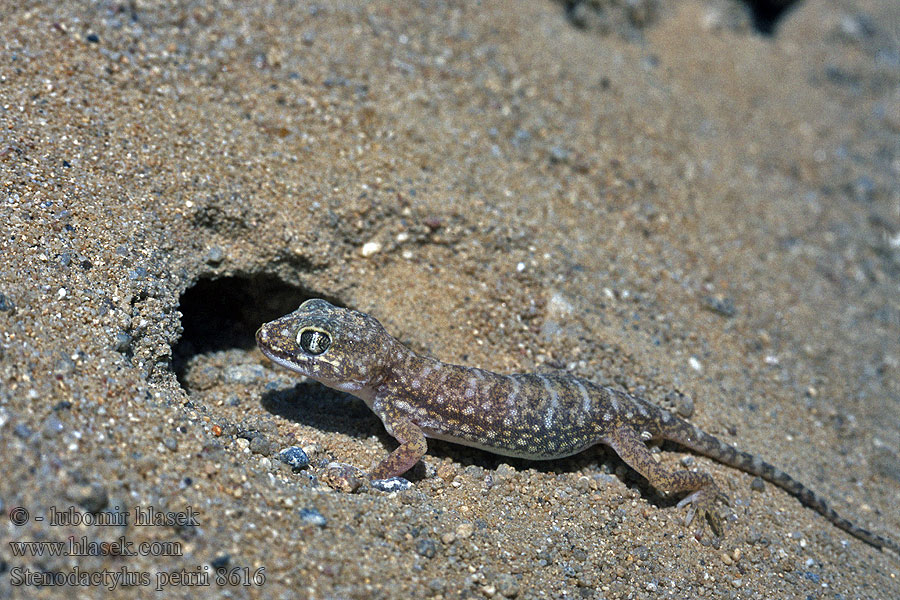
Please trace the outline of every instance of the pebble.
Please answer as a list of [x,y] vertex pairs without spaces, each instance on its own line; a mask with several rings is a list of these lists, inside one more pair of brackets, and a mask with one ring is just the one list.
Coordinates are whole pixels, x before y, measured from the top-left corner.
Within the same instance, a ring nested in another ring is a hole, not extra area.
[[760,492],[764,491],[765,487],[765,483],[762,478],[757,476],[753,478],[750,484],[750,489],[756,492]]
[[266,370],[262,365],[256,364],[240,364],[231,366],[224,368],[224,380],[226,384],[253,384],[262,379],[266,376]]
[[411,488],[412,484],[410,481],[402,477],[392,477],[385,479],[380,479],[371,481],[371,487],[383,492],[392,492],[403,491]]
[[299,510],[299,516],[302,522],[308,525],[311,525],[319,527],[325,527],[327,523],[327,519],[315,508],[304,508]]
[[375,241],[371,241],[366,243],[362,246],[360,250],[360,254],[364,257],[369,257],[381,251],[382,247],[380,243]]
[[14,427],[13,432],[14,435],[22,439],[27,439],[31,437],[33,432],[27,425],[23,424],[19,424]]
[[13,302],[9,297],[2,293],[0,293],[0,312],[14,312],[15,306]]
[[442,463],[437,469],[436,476],[444,481],[448,483],[454,479],[456,475],[456,467],[451,464],[447,463]]
[[502,574],[497,577],[496,586],[497,591],[505,598],[513,598],[519,595],[520,589],[518,582],[512,575],[506,574]]
[[731,298],[719,296],[707,296],[702,299],[703,307],[712,312],[730,318],[736,315],[737,311],[733,301]]
[[98,513],[107,506],[109,498],[105,487],[99,484],[74,483],[66,488],[65,495],[67,499],[77,504],[90,513]]
[[207,264],[214,265],[218,264],[222,261],[224,257],[224,253],[221,247],[216,246],[211,248],[210,248],[206,255],[205,260]]
[[429,538],[424,538],[417,541],[416,546],[416,551],[418,554],[427,558],[432,558],[435,556],[437,548],[435,541]]
[[308,455],[300,446],[292,446],[281,450],[278,454],[278,459],[290,466],[295,470],[300,470],[307,467],[310,462]]
[[250,440],[249,450],[255,454],[266,455],[270,454],[272,449],[272,445],[266,436],[262,434],[258,434]]
[[125,332],[121,331],[115,335],[115,343],[114,350],[120,353],[125,353],[130,349],[132,341],[132,336]]
[[333,462],[328,464],[326,468],[319,477],[321,481],[330,487],[344,493],[355,493],[361,486],[364,479],[364,474],[357,468],[347,464]]
[[50,415],[44,423],[43,429],[44,433],[51,436],[61,433],[65,430],[65,426],[59,418],[54,415]]
[[466,539],[470,537],[474,532],[474,526],[470,523],[461,523],[457,528],[455,534],[458,539]]

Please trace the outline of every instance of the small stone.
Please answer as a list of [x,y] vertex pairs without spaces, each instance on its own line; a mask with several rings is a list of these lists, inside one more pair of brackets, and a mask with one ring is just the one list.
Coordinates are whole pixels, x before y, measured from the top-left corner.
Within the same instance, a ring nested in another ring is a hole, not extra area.
[[206,263],[211,265],[215,265],[220,264],[224,257],[224,251],[220,247],[216,246],[209,249],[205,258]]
[[496,479],[506,479],[514,476],[516,472],[515,468],[510,465],[506,463],[501,463],[496,469],[494,473]]
[[231,555],[226,553],[217,556],[210,562],[210,566],[217,571],[226,569],[230,563],[231,559]]
[[715,313],[728,318],[734,317],[737,312],[733,301],[731,298],[720,296],[707,296],[702,299],[702,306],[708,310]]
[[403,491],[411,488],[412,484],[410,481],[402,477],[393,477],[385,479],[371,480],[371,487],[383,492],[392,492]]
[[441,539],[442,543],[448,545],[453,543],[456,539],[456,535],[451,532],[447,532],[441,535]]
[[31,429],[27,425],[23,424],[19,424],[14,427],[13,432],[15,436],[26,440],[31,437],[33,433]]
[[278,454],[278,459],[290,466],[295,470],[303,469],[309,465],[309,458],[305,451],[300,446],[292,446],[281,450]]
[[690,418],[694,412],[694,403],[691,397],[680,393],[676,406],[676,413],[683,418]]
[[424,538],[417,541],[416,546],[416,552],[420,555],[430,559],[436,555],[437,547],[435,541],[429,538]]
[[76,483],[67,487],[65,493],[66,498],[82,507],[86,511],[94,514],[98,513],[107,506],[109,498],[105,487],[99,484],[92,484]]
[[252,453],[263,455],[267,455],[271,453],[271,444],[266,436],[258,434],[251,439],[249,448]]
[[443,480],[448,483],[454,479],[456,475],[456,468],[452,464],[446,463],[442,463],[438,468],[436,473],[437,477]]
[[12,313],[15,312],[15,305],[11,298],[0,292],[0,312],[8,312]]
[[304,508],[299,511],[300,520],[305,524],[320,527],[325,527],[327,523],[327,519],[315,508]]
[[320,480],[327,485],[332,488],[345,493],[353,493],[359,490],[366,476],[357,468],[347,464],[333,462],[328,464],[325,470],[320,476]]
[[457,538],[462,539],[466,539],[470,537],[474,532],[474,526],[470,523],[462,523],[457,527],[456,534]]
[[125,332],[120,332],[116,334],[114,347],[115,351],[120,353],[124,353],[128,351],[131,347],[132,341],[132,336]]
[[569,159],[569,151],[565,148],[561,146],[557,145],[552,147],[549,152],[550,158],[551,163],[557,164],[566,163]]
[[178,444],[176,439],[170,436],[166,436],[168,437],[163,438],[162,442],[165,447],[169,450],[175,452],[178,448]]
[[498,592],[505,598],[513,598],[518,596],[520,590],[519,585],[515,578],[511,575],[507,574],[502,574],[497,578],[496,587]]
[[43,430],[45,434],[50,436],[57,435],[65,430],[65,426],[59,418],[55,415],[50,415],[44,423]]
[[364,257],[369,257],[381,251],[382,247],[381,243],[375,241],[371,241],[366,243],[362,246],[360,250],[360,254]]
[[229,366],[224,369],[224,381],[228,384],[240,384],[247,385],[255,383],[266,377],[266,369],[262,365],[256,364],[239,364]]
[[764,480],[760,477],[754,477],[750,484],[751,490],[757,492],[762,492],[765,488],[765,484]]

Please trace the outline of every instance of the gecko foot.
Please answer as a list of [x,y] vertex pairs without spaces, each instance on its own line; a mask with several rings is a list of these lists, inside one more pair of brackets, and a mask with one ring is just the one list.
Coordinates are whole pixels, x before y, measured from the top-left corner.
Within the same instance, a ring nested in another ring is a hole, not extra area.
[[[690,505],[685,516],[685,525],[689,527],[697,515],[706,519],[715,537],[720,538],[724,535],[724,524],[716,506],[717,500],[729,505],[729,498],[714,485],[704,487],[693,492],[684,498],[677,504],[678,509]],[[698,529],[693,533],[698,540],[703,538],[704,526],[702,520],[698,525]]]

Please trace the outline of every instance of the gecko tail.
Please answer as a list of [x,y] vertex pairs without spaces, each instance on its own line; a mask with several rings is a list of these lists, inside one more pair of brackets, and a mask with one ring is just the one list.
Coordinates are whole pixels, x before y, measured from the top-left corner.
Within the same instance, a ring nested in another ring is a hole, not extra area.
[[673,429],[679,429],[671,438],[664,433],[663,437],[725,464],[751,474],[756,475],[786,491],[797,498],[803,505],[816,511],[836,526],[853,536],[875,547],[882,549],[887,548],[900,556],[900,544],[893,540],[867,530],[842,517],[828,504],[824,498],[782,470],[754,455],[737,449],[711,435],[704,432],[695,426],[679,419],[680,423],[673,423]]

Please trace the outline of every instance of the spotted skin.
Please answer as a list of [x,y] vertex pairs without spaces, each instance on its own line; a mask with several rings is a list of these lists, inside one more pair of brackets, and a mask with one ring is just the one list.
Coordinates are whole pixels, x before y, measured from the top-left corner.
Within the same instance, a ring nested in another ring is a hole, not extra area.
[[[375,318],[360,312],[336,307],[321,298],[305,301],[296,311],[262,326],[256,334],[257,345],[274,363],[361,398],[379,416],[388,432],[401,444],[369,473],[372,480],[400,476],[416,464],[427,452],[427,438],[441,439],[517,458],[548,460],[570,456],[597,444],[606,444],[655,488],[670,493],[688,493],[678,506],[689,505],[686,521],[689,525],[696,514],[704,517],[717,537],[725,531],[715,502],[726,499],[708,473],[669,469],[658,463],[645,444],[653,440],[668,440],[733,467],[758,476],[788,491],[841,529],[874,546],[900,552],[897,542],[870,532],[839,516],[821,497],[779,469],[753,455],[738,450],[663,409],[636,396],[572,376],[552,374],[524,374],[502,375],[480,369],[443,363],[431,357],[420,356],[389,335]],[[702,536],[702,518],[696,536]]]

